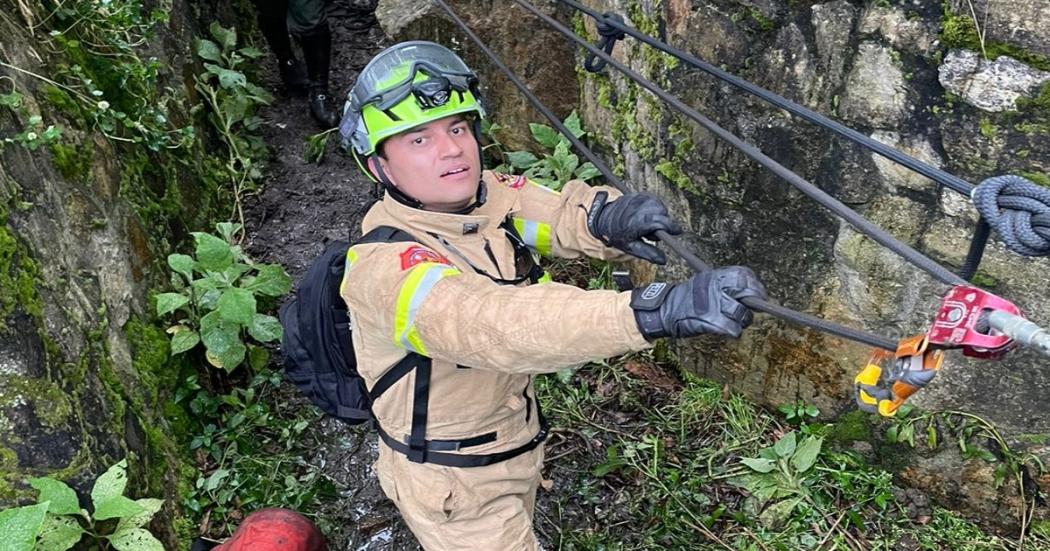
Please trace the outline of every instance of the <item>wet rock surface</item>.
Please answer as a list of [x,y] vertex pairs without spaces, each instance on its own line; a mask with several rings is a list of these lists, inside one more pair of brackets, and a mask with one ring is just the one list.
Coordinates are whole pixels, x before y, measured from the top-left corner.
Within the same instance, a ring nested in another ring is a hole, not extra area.
[[966,50],[953,50],[945,58],[944,63],[939,67],[940,82],[946,90],[960,96],[966,101],[977,108],[990,112],[1011,111],[1017,109],[1017,98],[1034,96],[1043,84],[1050,82],[1050,73],[1033,68],[1008,56],[1001,56],[993,62],[981,58],[980,53]]

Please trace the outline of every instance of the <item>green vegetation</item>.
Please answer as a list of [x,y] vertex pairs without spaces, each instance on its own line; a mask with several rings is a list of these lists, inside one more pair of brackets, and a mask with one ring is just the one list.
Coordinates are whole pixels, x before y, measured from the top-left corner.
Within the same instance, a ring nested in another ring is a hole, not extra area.
[[282,329],[278,318],[257,312],[259,297],[281,297],[290,291],[291,279],[280,265],[254,263],[234,241],[234,235],[240,231],[240,224],[221,223],[216,226],[220,236],[194,231],[196,243],[195,257],[181,254],[168,255],[168,265],[172,269],[171,282],[178,292],[162,293],[155,296],[157,316],[177,315],[178,320],[166,331],[171,334],[171,354],[180,354],[191,350],[203,341],[207,360],[213,366],[232,371],[247,359],[252,368],[258,369],[268,364],[269,352],[260,346],[245,343],[245,333],[262,344],[281,340]]
[[[287,507],[311,516],[327,502],[338,499],[334,482],[323,473],[321,467],[303,460],[324,445],[319,439],[324,437],[316,428],[322,413],[311,406],[301,407],[287,386],[282,389],[280,372],[262,370],[252,376],[245,386],[225,393],[207,391],[195,375],[185,378],[175,399],[192,413],[193,438],[189,446],[197,456],[192,485],[181,493],[182,505],[197,518],[210,517],[211,534],[218,536],[228,534],[244,515],[260,507]],[[322,519],[318,519],[323,530],[332,528]]]
[[85,540],[93,545],[91,549],[114,549],[118,551],[163,551],[163,545],[146,528],[152,518],[162,508],[163,500],[147,498],[133,500],[123,496],[127,485],[127,461],[121,461],[111,467],[95,481],[91,494],[92,509],[90,513],[80,508],[78,498],[73,489],[55,478],[44,477],[30,480],[30,485],[40,493],[36,504],[0,511],[0,532],[4,537],[4,549],[10,551],[67,551]]
[[[800,403],[783,408],[793,414],[795,429],[717,384],[687,376],[679,380],[671,366],[649,354],[638,354],[538,380],[538,395],[555,428],[546,454],[559,460],[549,463],[552,509],[537,517],[537,528],[552,535],[552,545],[560,549],[948,549],[1014,549],[1016,543],[984,533],[973,524],[944,510],[933,509],[930,522],[911,520],[905,505],[898,500],[891,474],[871,465],[844,441],[871,437],[865,414],[857,412],[844,419],[846,426],[811,423],[811,409]],[[1050,543],[1033,532],[1026,540],[1031,549]]]
[[[579,157],[570,151],[571,144],[567,138],[554,128],[542,124],[530,123],[530,130],[534,140],[541,146],[547,150],[541,158],[528,151],[505,151],[502,144],[494,137],[501,127],[497,124],[486,121],[483,125],[483,133],[489,136],[490,143],[483,148],[500,164],[493,170],[507,174],[523,174],[531,180],[551,189],[558,190],[573,178],[588,182],[601,174],[591,162],[580,163]],[[574,111],[562,122],[575,138],[582,139],[587,133],[581,129],[579,115]]]
[[951,48],[961,48],[981,52],[988,60],[994,60],[1003,55],[1009,56],[1035,68],[1046,71],[1050,71],[1050,58],[1043,55],[1032,53],[1012,44],[996,41],[983,39],[978,27],[973,18],[970,14],[957,14],[952,12],[945,2],[945,7],[942,18],[942,27],[941,38],[945,45]]

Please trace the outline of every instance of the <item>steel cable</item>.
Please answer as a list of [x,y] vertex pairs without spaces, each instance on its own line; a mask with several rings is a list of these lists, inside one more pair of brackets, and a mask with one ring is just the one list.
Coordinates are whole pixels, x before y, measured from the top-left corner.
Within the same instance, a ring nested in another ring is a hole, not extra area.
[[[522,93],[533,107],[537,109],[552,125],[568,139],[575,149],[590,161],[609,183],[622,192],[627,193],[631,191],[609,168],[605,163],[567,129],[557,116],[546,107],[538,98],[458,16],[444,0],[433,0],[478,47],[492,62]],[[895,351],[897,347],[897,340],[844,326],[767,301],[752,299],[743,299],[743,303],[753,310],[772,315],[778,318],[846,339],[886,350]],[[711,268],[684,245],[681,241],[661,230],[655,235],[673,251],[682,257],[693,270],[699,272]]]

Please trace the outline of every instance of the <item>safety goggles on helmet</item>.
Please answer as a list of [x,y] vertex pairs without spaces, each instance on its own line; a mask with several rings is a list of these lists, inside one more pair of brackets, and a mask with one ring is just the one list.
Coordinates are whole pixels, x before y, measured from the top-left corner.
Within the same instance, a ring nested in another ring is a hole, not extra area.
[[412,41],[396,45],[378,54],[362,71],[348,97],[340,130],[346,147],[352,147],[357,154],[364,156],[371,155],[382,140],[428,122],[461,113],[474,112],[483,117],[484,112],[477,89],[477,77],[458,56],[443,46],[427,41]]

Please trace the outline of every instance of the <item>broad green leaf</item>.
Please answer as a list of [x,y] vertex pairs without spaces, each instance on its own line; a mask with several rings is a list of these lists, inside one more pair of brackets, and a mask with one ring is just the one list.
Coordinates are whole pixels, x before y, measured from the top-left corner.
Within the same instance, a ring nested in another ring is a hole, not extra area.
[[92,502],[96,512],[101,504],[115,497],[122,496],[126,487],[127,481],[127,461],[124,459],[112,466],[96,480],[91,493]]
[[171,354],[173,355],[182,353],[192,349],[200,342],[200,337],[197,332],[187,328],[174,333],[171,340]]
[[182,254],[173,254],[168,256],[167,262],[170,268],[174,271],[184,276],[188,282],[192,282],[193,278],[193,269],[196,264],[192,257]]
[[243,263],[237,262],[222,272],[223,274],[231,284],[234,282],[244,274],[251,270],[251,267]]
[[270,354],[268,350],[262,347],[256,346],[251,346],[248,353],[249,361],[249,366],[256,372],[264,368],[268,363],[270,358]]
[[165,500],[149,498],[135,500],[135,503],[142,507],[142,512],[121,518],[114,532],[117,533],[128,530],[141,527],[146,526],[163,505]]
[[601,175],[600,171],[590,162],[586,162],[578,168],[575,173],[575,177],[584,181],[588,181]]
[[279,341],[283,334],[282,327],[279,320],[272,316],[261,314],[255,314],[252,319],[251,323],[248,327],[248,332],[252,337],[261,342],[270,342]]
[[777,456],[783,458],[790,458],[796,449],[796,433],[791,431],[780,438],[773,447],[773,449]]
[[803,473],[809,470],[815,463],[821,450],[822,444],[822,438],[816,437],[807,437],[801,443],[795,451],[791,459],[791,464],[799,473]]
[[506,161],[513,167],[519,169],[526,169],[538,162],[538,158],[533,153],[526,151],[513,151],[505,154]]
[[220,86],[225,89],[229,89],[237,87],[243,87],[247,84],[247,80],[244,74],[238,71],[220,68],[216,73],[218,75]]
[[250,285],[246,286],[249,290],[255,292],[268,296],[279,297],[288,293],[291,289],[292,284],[291,279],[280,265],[272,264],[260,266],[257,275]]
[[574,137],[578,138],[582,137],[585,133],[582,129],[580,119],[578,114],[575,110],[565,119],[564,123],[565,127],[572,133]]
[[204,490],[209,492],[213,491],[220,486],[225,478],[229,477],[230,471],[223,469],[216,469],[206,480]]
[[66,551],[78,543],[82,538],[85,531],[74,517],[68,516],[56,516],[48,515],[41,529],[35,549],[41,551]]
[[119,551],[165,551],[162,543],[146,530],[141,528],[134,528],[127,530],[119,531],[107,537],[114,548]]
[[760,473],[769,473],[775,468],[775,464],[772,460],[760,458],[742,458],[740,461],[753,470]]
[[44,502],[34,505],[9,509],[0,511],[0,540],[3,544],[4,551],[32,551],[36,537],[40,530],[50,503]]
[[227,29],[221,26],[218,21],[213,21],[209,28],[211,34],[221,46],[224,51],[234,48],[237,40],[235,28]]
[[196,243],[195,254],[200,267],[206,270],[220,272],[231,266],[234,260],[233,253],[229,244],[222,239],[213,235],[201,232],[193,232]]
[[208,314],[201,318],[201,338],[208,350],[217,355],[219,355],[240,342],[240,338],[238,326],[234,323],[227,322],[222,319],[217,311]]
[[55,515],[80,514],[80,508],[77,496],[73,489],[64,483],[55,479],[43,477],[29,480],[29,485],[40,492],[37,501],[41,503],[46,501],[50,503],[47,511]]
[[927,425],[927,444],[930,449],[935,449],[937,446],[937,429],[932,422]]
[[163,316],[177,310],[189,302],[189,298],[179,293],[162,293],[155,295],[157,316]]
[[216,224],[216,229],[220,237],[221,237],[228,242],[233,242],[234,235],[241,229],[241,225],[237,223],[227,222],[221,222]]
[[790,516],[795,507],[801,502],[801,498],[794,498],[779,501],[771,504],[763,510],[759,516],[759,520],[768,527],[774,528],[783,524]]
[[250,325],[253,321],[253,317],[256,313],[256,301],[254,295],[248,290],[237,288],[231,288],[224,291],[218,300],[216,310],[224,321],[235,323],[246,326]]
[[230,372],[241,364],[245,358],[247,350],[246,346],[240,342],[236,342],[233,346],[221,353],[213,355],[218,361],[219,365],[215,366]]
[[529,127],[533,137],[540,144],[550,149],[554,149],[561,140],[560,134],[554,129],[546,125],[534,123],[530,123]]
[[262,56],[263,52],[257,48],[253,46],[249,46],[238,49],[238,53],[250,59],[255,59]]
[[132,516],[143,512],[144,508],[134,501],[122,495],[117,495],[105,499],[95,504],[95,510],[91,516],[96,520],[102,520]]
[[308,163],[320,164],[326,150],[330,132],[324,132],[312,135],[307,138],[304,153],[304,161]]
[[220,47],[214,41],[203,39],[198,39],[196,46],[196,52],[198,56],[209,61],[222,62],[221,51]]

